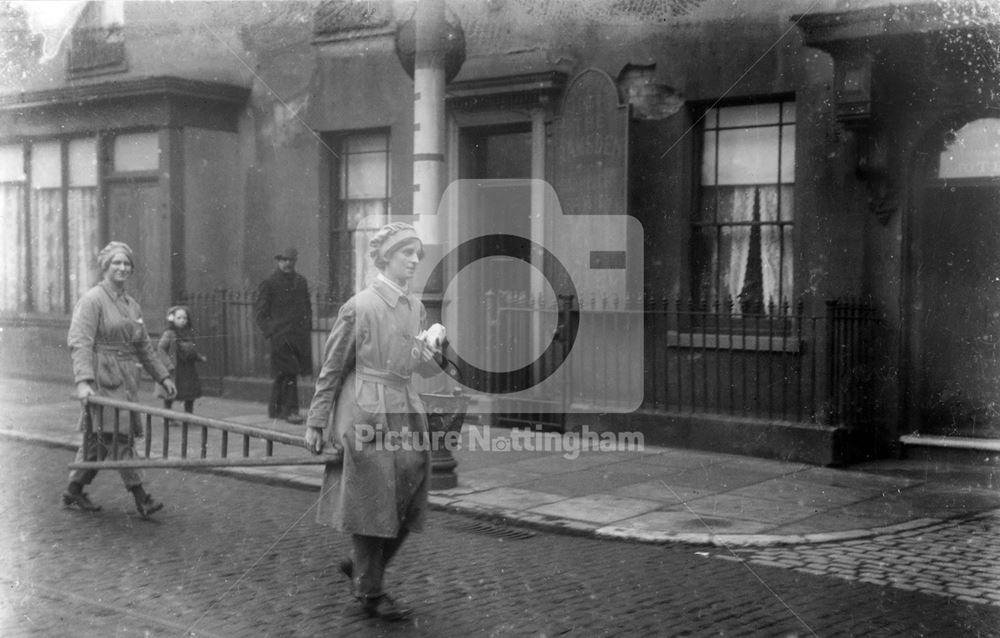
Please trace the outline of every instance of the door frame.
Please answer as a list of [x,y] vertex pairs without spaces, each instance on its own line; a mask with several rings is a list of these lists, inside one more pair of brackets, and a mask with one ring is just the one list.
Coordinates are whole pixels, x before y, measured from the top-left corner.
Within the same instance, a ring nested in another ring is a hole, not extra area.
[[981,119],[997,117],[995,113],[965,111],[944,117],[926,128],[919,144],[914,145],[908,168],[910,190],[901,220],[900,299],[899,412],[896,435],[924,430],[922,410],[925,356],[923,321],[919,315],[924,311],[917,305],[926,303],[921,276],[924,262],[922,242],[928,229],[925,218],[930,203],[928,193],[955,188],[1000,188],[1000,176],[957,179],[942,179],[937,176],[940,154],[955,132],[967,125]]

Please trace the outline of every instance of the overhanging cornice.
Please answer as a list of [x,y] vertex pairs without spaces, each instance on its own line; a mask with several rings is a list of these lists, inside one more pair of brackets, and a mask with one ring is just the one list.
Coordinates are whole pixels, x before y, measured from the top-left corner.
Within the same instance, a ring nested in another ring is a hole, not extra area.
[[480,56],[467,59],[457,77],[447,85],[447,98],[449,105],[460,108],[472,108],[490,105],[528,105],[546,102],[558,97],[564,89],[574,64],[568,56],[544,50],[527,50],[494,56]]
[[43,90],[0,95],[0,111],[25,110],[67,105],[75,105],[103,102],[130,101],[139,98],[178,98],[213,103],[219,106],[244,106],[250,95],[250,88],[229,84],[164,76],[129,80],[118,80]]
[[522,75],[488,78],[454,83],[447,85],[447,101],[454,105],[464,105],[484,101],[508,100],[516,96],[528,101],[537,101],[543,98],[552,98],[558,95],[566,84],[567,74],[557,71],[550,71]]
[[805,45],[828,51],[841,47],[875,43],[881,40],[950,31],[984,29],[1000,30],[996,18],[971,7],[964,8],[970,13],[960,16],[957,9],[936,3],[915,3],[902,5],[890,5],[838,12],[793,15],[791,19],[803,33]]
[[916,145],[933,138],[943,147],[949,128],[992,113],[1000,106],[1000,79],[994,57],[1000,30],[998,17],[971,5],[920,2],[846,11],[792,16],[792,20],[802,32],[804,45],[828,52],[833,60],[834,107],[837,119],[844,125],[855,162],[856,177],[867,185],[871,210],[883,224],[899,206]]

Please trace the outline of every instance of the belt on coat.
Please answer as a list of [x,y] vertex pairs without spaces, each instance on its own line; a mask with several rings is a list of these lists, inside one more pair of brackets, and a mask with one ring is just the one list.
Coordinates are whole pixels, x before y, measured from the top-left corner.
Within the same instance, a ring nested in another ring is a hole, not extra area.
[[104,344],[94,344],[94,351],[99,353],[113,355],[119,360],[132,361],[138,361],[134,351],[129,347],[124,345]]
[[395,389],[403,389],[410,383],[411,375],[404,375],[387,370],[381,370],[362,366],[358,366],[356,370],[357,375],[359,379],[380,383]]

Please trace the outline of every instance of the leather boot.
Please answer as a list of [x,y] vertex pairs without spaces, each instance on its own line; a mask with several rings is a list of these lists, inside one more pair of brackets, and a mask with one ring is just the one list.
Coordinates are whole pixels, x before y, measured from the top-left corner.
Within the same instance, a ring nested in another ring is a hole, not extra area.
[[143,487],[140,485],[132,488],[131,490],[133,494],[137,510],[144,519],[163,508],[163,503],[154,500],[150,494],[146,493]]
[[101,510],[101,506],[94,504],[83,491],[81,483],[70,482],[62,497],[63,506],[69,508],[75,506],[84,511],[97,511]]

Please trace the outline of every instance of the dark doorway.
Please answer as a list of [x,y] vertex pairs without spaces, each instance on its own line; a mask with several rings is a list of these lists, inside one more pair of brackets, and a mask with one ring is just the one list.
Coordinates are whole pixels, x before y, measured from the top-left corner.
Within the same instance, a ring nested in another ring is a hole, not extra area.
[[974,182],[939,182],[927,188],[916,218],[917,234],[915,267],[916,283],[914,349],[916,356],[914,406],[921,434],[1000,438],[1000,184],[995,180],[979,180]]
[[[530,123],[511,125],[462,128],[459,140],[459,178],[478,182],[477,187],[462,190],[470,195],[460,203],[460,232],[463,239],[475,237],[497,237],[489,249],[493,251],[509,250],[499,237],[504,234],[525,238],[532,238],[531,198],[532,138]],[[462,339],[461,329],[455,344],[463,358],[486,370],[494,372],[510,372],[531,363],[538,355],[532,333],[533,316],[530,249],[524,247],[524,253],[484,259],[464,273],[454,293],[461,306],[462,324],[469,327],[465,332],[470,339]],[[497,422],[506,425],[534,425],[551,421],[554,415],[537,413],[531,401],[524,399],[502,399],[493,412]],[[503,393],[512,389],[504,387],[491,387],[490,392]]]
[[[531,134],[529,125],[515,126],[471,128],[461,129],[459,178],[479,182],[475,188],[463,189],[463,200],[459,206],[459,225],[461,238],[494,237],[513,228],[520,237],[531,237],[530,191],[523,183],[515,184],[498,180],[525,180],[531,177]],[[503,258],[493,258],[479,262],[478,267],[466,274],[462,292],[465,297],[473,296],[485,300],[484,294],[498,295],[527,290],[529,285],[522,259],[530,259],[530,254]],[[485,321],[485,317],[476,317],[477,321]]]

